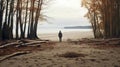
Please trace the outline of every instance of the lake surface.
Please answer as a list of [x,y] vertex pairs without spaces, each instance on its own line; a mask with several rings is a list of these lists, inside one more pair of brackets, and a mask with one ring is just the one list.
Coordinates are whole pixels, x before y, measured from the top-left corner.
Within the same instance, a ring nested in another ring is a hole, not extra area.
[[54,41],[58,41],[58,34],[59,30],[61,30],[63,34],[63,41],[67,41],[69,39],[74,40],[78,40],[82,38],[93,38],[93,36],[94,38],[93,33],[91,29],[39,29],[38,32],[38,37],[41,39],[50,40]]
[[41,34],[46,33],[57,33],[61,30],[63,32],[78,32],[76,31],[81,32],[92,31],[92,29],[62,29],[64,28],[57,29],[59,28],[53,29],[40,29],[39,27],[38,32],[38,34],[41,33],[39,34],[43,33]]

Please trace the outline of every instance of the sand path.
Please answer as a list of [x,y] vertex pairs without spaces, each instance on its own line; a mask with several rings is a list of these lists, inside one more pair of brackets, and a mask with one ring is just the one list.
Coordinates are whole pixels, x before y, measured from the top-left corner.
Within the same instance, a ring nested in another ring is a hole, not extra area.
[[[39,51],[24,55],[13,57],[0,63],[0,67],[120,67],[120,50],[119,48],[107,49],[95,49],[92,47],[88,45],[82,44],[83,45],[79,45],[72,43],[62,42],[64,43],[57,43],[54,47],[53,49],[48,49],[43,51]],[[85,54],[87,56],[82,57],[70,58],[61,57],[57,56],[65,53],[68,52],[73,52],[81,54]]]

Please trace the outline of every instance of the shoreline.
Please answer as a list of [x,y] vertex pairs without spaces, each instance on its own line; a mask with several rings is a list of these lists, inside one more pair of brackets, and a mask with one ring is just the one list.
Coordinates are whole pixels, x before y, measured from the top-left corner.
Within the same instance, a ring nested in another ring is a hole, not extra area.
[[[92,31],[71,31],[67,32],[62,32],[63,36],[62,40],[63,38],[63,41],[66,41],[70,39],[71,40],[78,40],[84,38],[94,38],[93,33]],[[59,41],[58,38],[58,33],[40,33],[42,34],[38,34],[38,36],[39,38],[45,40],[43,39],[47,40],[54,41]]]

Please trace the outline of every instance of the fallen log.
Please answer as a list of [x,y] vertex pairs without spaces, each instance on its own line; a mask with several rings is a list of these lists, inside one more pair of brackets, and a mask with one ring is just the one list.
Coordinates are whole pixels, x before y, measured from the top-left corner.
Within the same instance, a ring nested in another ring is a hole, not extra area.
[[32,40],[27,39],[23,40],[19,40],[25,43],[33,42],[38,41],[50,41],[48,40],[38,40],[40,39],[36,40]]
[[112,39],[108,39],[106,40],[112,41],[116,41],[120,40],[120,38],[110,38]]
[[[14,46],[13,45],[17,47],[25,46],[30,45],[41,44],[42,43],[47,43],[49,41],[42,41],[30,40],[27,42],[25,42],[22,40],[23,41],[19,40],[18,41],[10,43],[5,44],[0,46],[0,49],[10,46]],[[35,45],[37,46],[39,45]]]
[[30,51],[23,51],[21,52],[16,52],[12,54],[6,56],[0,59],[0,63],[1,62],[12,57],[21,55],[30,53]]
[[25,43],[25,45],[32,45],[36,44],[47,43],[47,41],[32,41],[34,42]]
[[16,45],[20,44],[17,42],[13,42],[11,43],[10,43],[0,46],[0,49],[4,48],[8,46]]
[[120,41],[112,41],[107,44],[111,45],[120,45]]
[[32,41],[34,42],[24,43],[19,43],[21,44],[14,46],[18,48],[20,47],[29,46],[37,47],[40,47],[42,43],[47,43],[49,41]]
[[33,47],[41,47],[41,44],[37,44],[33,45],[28,45],[26,46]]

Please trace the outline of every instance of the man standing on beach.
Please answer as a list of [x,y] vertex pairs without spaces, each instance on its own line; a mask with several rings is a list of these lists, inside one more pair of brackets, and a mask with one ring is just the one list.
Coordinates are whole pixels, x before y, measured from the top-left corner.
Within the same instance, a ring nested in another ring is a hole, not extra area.
[[60,30],[58,34],[59,40],[59,42],[62,42],[62,32]]

